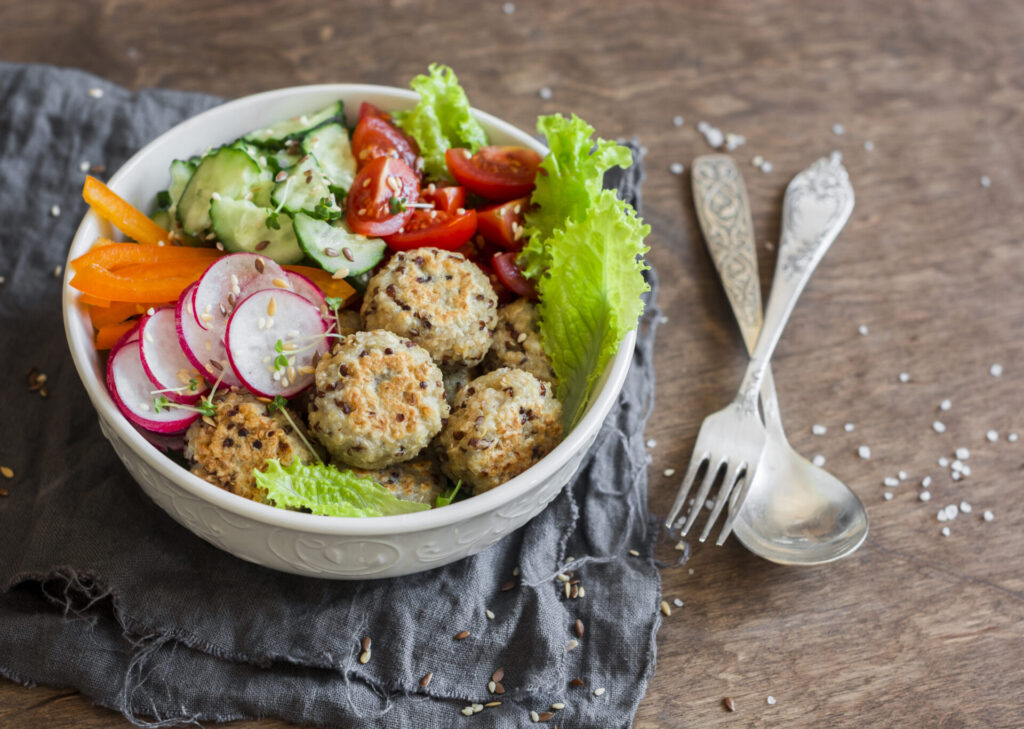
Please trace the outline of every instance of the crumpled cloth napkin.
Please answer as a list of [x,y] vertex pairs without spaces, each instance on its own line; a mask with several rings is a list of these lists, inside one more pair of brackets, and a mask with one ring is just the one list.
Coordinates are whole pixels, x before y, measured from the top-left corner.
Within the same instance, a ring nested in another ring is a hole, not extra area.
[[[542,514],[514,534],[472,558],[421,575],[380,581],[336,582],[282,574],[238,560],[195,537],[164,514],[137,488],[104,438],[68,354],[61,321],[59,267],[85,207],[80,192],[88,162],[112,172],[132,153],[170,126],[220,101],[210,96],[161,90],[128,91],[86,73],[43,66],[0,63],[0,276],[0,348],[7,373],[0,381],[0,464],[14,469],[14,479],[0,481],[10,494],[0,498],[0,674],[21,683],[74,687],[142,727],[273,716],[297,723],[354,728],[451,726],[461,721],[489,727],[519,727],[556,702],[566,704],[553,723],[568,727],[628,727],[653,671],[661,585],[652,554],[658,524],[646,508],[647,475],[643,433],[653,395],[652,350],[657,309],[650,297],[626,386],[578,476]],[[568,601],[554,575],[569,554],[586,589],[584,598]],[[638,206],[643,169],[635,166],[607,181]],[[47,374],[47,398],[28,390],[24,374],[31,366]],[[459,714],[465,706],[496,699],[504,703],[470,719]],[[487,682],[498,667],[504,668],[504,696],[489,695]],[[372,660],[358,663],[362,636],[373,638]],[[577,648],[568,650],[576,618],[586,626]],[[521,572],[516,589],[499,591],[518,565]],[[473,634],[464,641],[451,638],[464,628]],[[419,684],[428,671],[434,674],[426,689]]]

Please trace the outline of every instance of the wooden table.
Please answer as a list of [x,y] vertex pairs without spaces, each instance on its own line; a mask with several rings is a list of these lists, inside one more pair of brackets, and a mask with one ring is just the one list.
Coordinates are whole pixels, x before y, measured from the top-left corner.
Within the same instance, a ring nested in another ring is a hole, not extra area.
[[[663,572],[664,595],[687,603],[666,619],[659,636],[657,673],[636,719],[636,727],[1007,727],[1024,725],[1024,481],[1024,442],[1007,443],[1006,433],[1024,429],[1024,297],[1024,193],[1024,6],[1011,2],[859,0],[855,3],[641,3],[519,1],[509,15],[498,2],[291,3],[79,2],[1,0],[0,46],[4,59],[84,67],[130,87],[163,86],[234,96],[291,84],[352,80],[401,86],[434,59],[455,67],[474,104],[530,129],[538,112],[577,111],[607,137],[637,135],[649,149],[644,215],[653,227],[651,261],[660,274],[665,322],[658,339],[658,406],[652,419],[651,509],[664,514],[677,484],[663,469],[685,467],[701,418],[731,398],[745,363],[743,348],[696,226],[687,177],[670,174],[669,166],[710,150],[695,126],[701,119],[748,139],[734,154],[744,165],[758,235],[763,287],[769,286],[783,188],[794,173],[833,148],[843,151],[858,196],[855,214],[804,294],[775,357],[784,416],[797,450],[822,456],[868,505],[873,529],[861,551],[839,564],[807,569],[784,568],[758,560],[737,544],[698,547],[688,566]],[[0,683],[0,726],[121,727],[120,718],[73,692]],[[972,475],[957,484],[936,462],[960,445],[970,448]],[[974,506],[941,536],[937,509],[966,500]],[[920,502],[920,479],[932,475],[932,501]],[[902,468],[910,477],[893,490],[881,483]],[[747,164],[756,154],[773,163],[768,173]],[[279,721],[237,722],[236,727],[281,727]],[[871,460],[857,458],[862,443],[872,447]],[[826,436],[811,435],[811,424],[827,425]],[[939,417],[949,428],[943,435],[931,428]],[[726,696],[735,700],[736,714],[722,708]],[[1002,377],[989,374],[992,363],[1004,365]]]

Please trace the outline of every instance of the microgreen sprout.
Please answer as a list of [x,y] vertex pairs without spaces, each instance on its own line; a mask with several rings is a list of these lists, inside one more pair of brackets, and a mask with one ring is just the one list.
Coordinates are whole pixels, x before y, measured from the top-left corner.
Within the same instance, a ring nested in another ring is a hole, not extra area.
[[307,448],[322,465],[323,461],[316,450],[307,439],[302,429],[296,425],[287,409],[287,399],[280,395],[276,395],[271,402],[267,404],[268,413],[273,413],[279,411],[287,420],[295,432]]
[[287,367],[289,363],[287,356],[283,354],[279,354],[274,360],[273,362],[275,369],[283,369]]
[[341,211],[335,202],[333,198],[329,196],[324,196],[318,203],[314,209],[313,217],[326,221],[330,221],[335,220],[341,217]]
[[164,408],[169,406],[169,400],[163,395],[159,395],[156,397],[154,397],[153,403],[154,411],[157,413],[161,413]]
[[461,484],[461,478],[453,488],[449,494],[439,494],[436,498],[434,508],[450,505],[460,490]]
[[394,196],[389,199],[388,205],[390,213],[394,215],[404,212],[406,209],[406,205],[404,200]]
[[279,230],[281,226],[279,219],[279,211],[272,211],[267,217],[265,221],[265,226],[269,229]]

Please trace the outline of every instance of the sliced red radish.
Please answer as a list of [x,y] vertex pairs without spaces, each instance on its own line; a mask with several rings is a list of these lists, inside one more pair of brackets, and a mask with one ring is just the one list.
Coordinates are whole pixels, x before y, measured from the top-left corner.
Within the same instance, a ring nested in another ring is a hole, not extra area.
[[163,404],[158,413],[155,400],[159,395],[153,393],[157,388],[149,379],[143,367],[139,348],[132,339],[111,350],[107,365],[107,383],[111,396],[123,414],[133,423],[147,430],[165,434],[181,433],[200,416],[195,410]]
[[139,344],[142,363],[148,377],[169,400],[185,404],[193,404],[209,389],[200,372],[187,357],[179,340],[177,329],[175,308],[163,307],[143,316],[139,323]]
[[309,301],[322,311],[326,312],[326,297],[320,288],[309,278],[301,274],[290,271],[287,271],[287,276],[292,286],[292,289],[301,296]]
[[242,383],[235,374],[230,365],[225,348],[219,333],[205,330],[200,327],[194,315],[194,290],[197,285],[195,283],[181,294],[175,310],[175,321],[177,336],[180,346],[187,359],[209,383],[216,382],[219,378],[222,384],[228,386],[241,387]]
[[278,289],[269,289],[253,293],[237,305],[228,323],[225,344],[231,364],[245,387],[258,395],[272,397],[279,395],[290,398],[310,386],[313,381],[314,357],[329,350],[328,338],[324,336],[327,328],[318,308],[297,293]]
[[194,296],[194,304],[197,321],[202,328],[223,335],[228,319],[236,304],[253,292],[264,289],[278,288],[282,290],[291,290],[292,286],[284,269],[270,258],[253,253],[236,253],[219,258],[209,266],[199,281]]
[[171,451],[180,452],[184,450],[185,443],[182,434],[166,435],[167,434],[155,433],[138,427],[138,432],[149,442],[161,451]]

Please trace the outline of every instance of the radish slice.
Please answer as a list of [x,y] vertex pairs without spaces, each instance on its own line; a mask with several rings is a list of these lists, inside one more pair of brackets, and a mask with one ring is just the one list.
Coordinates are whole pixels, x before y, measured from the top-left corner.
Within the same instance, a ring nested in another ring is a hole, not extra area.
[[326,298],[321,289],[309,278],[301,274],[290,271],[287,271],[287,277],[291,284],[294,291],[310,302],[325,314],[327,313]]
[[[246,388],[258,395],[272,397],[279,395],[290,398],[310,386],[313,382],[314,358],[329,350],[328,340],[324,335],[327,327],[318,308],[297,293],[276,288],[253,293],[237,305],[228,323],[225,343],[232,366]],[[278,357],[284,357],[288,364],[281,364]]]
[[138,432],[150,443],[160,450],[180,452],[184,450],[185,443],[182,434],[167,435],[167,434],[156,433],[141,428],[137,428]]
[[158,389],[149,379],[143,366],[139,346],[131,346],[137,340],[132,340],[111,351],[107,365],[107,383],[111,396],[123,414],[135,425],[154,432],[166,434],[180,433],[199,417],[199,412],[172,406],[163,408],[157,413],[154,404],[154,390]]
[[223,343],[218,333],[205,330],[200,327],[194,315],[193,301],[196,283],[182,293],[175,310],[175,322],[178,341],[182,350],[190,364],[196,368],[208,382],[213,383],[219,378],[223,385],[241,388],[242,384],[231,368]]
[[220,258],[210,265],[199,280],[194,296],[194,304],[197,321],[203,329],[216,332],[222,337],[232,311],[238,302],[258,290],[276,288],[292,290],[286,271],[270,258],[250,253],[237,253]]
[[178,336],[175,309],[164,307],[142,317],[139,323],[139,343],[141,360],[147,375],[169,400],[185,404],[193,404],[208,390],[208,386],[197,369],[186,356]]

